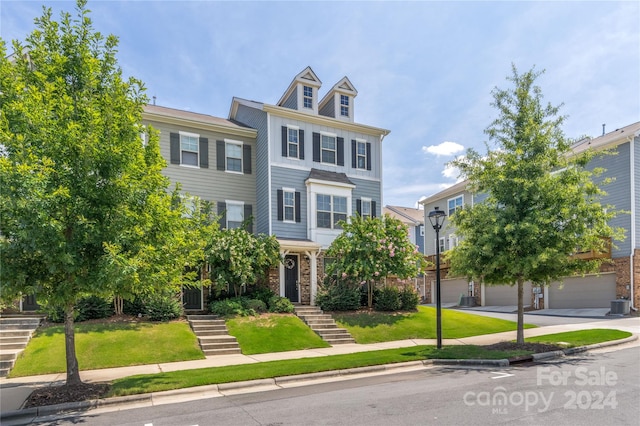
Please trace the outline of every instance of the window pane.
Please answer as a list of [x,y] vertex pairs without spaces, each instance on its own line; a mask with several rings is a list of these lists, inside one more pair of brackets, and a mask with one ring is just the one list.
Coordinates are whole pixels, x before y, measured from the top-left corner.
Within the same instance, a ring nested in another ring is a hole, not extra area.
[[182,150],[186,150],[193,151],[197,153],[198,151],[198,140],[196,137],[190,136],[181,135],[181,148]]
[[229,158],[227,160],[227,170],[239,172],[242,171],[242,164],[241,160],[237,159]]
[[335,196],[333,197],[334,205],[334,212],[342,213],[346,214],[347,210],[347,198],[345,197],[339,197]]
[[333,151],[327,151],[323,150],[322,155],[322,159],[320,160],[324,163],[336,164],[335,157],[335,152]]
[[346,214],[341,214],[335,213],[334,216],[334,229],[342,229],[341,226],[337,225],[340,220],[346,221]]
[[331,213],[327,212],[322,212],[318,211],[317,214],[317,226],[320,228],[326,228],[331,229]]
[[298,145],[296,144],[289,143],[288,148],[288,157],[298,158]]
[[241,227],[244,220],[244,206],[237,204],[231,204],[227,203],[227,209],[226,213],[227,217],[227,228],[232,229]]
[[298,130],[289,128],[288,131],[288,139],[289,143],[298,143]]
[[190,165],[194,166],[198,166],[198,154],[194,152],[184,151],[182,151],[182,164]]
[[317,197],[317,210],[322,211],[331,211],[331,196],[318,194]]
[[226,144],[226,153],[227,157],[241,158],[242,156],[242,148],[240,145],[234,144]]
[[322,135],[322,148],[325,149],[335,150],[336,148],[336,141],[334,137],[333,137]]
[[348,96],[342,95],[340,95],[341,106],[342,105],[348,106],[349,104],[349,100]]
[[371,214],[371,202],[369,201],[362,201],[361,208],[362,212],[362,216],[370,216]]

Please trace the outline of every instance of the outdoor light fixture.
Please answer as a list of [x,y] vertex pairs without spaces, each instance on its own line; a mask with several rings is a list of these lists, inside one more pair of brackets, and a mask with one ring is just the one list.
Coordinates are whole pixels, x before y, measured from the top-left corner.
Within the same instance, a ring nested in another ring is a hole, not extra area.
[[436,306],[437,314],[436,323],[437,343],[437,347],[439,350],[442,346],[441,314],[441,292],[440,269],[440,255],[439,232],[442,227],[446,216],[445,212],[441,210],[436,206],[434,210],[429,213],[428,217],[431,224],[436,233]]

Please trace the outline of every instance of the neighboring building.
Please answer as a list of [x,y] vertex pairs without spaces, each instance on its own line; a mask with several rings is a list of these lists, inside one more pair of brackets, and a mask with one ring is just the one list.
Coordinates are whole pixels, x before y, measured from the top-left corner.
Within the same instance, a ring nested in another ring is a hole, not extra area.
[[408,227],[410,241],[417,246],[419,251],[424,254],[425,253],[424,240],[425,233],[424,224],[424,211],[421,209],[397,206],[385,206],[383,209],[383,214],[387,214],[394,218],[399,220]]
[[[617,216],[610,225],[625,228],[626,240],[613,242],[614,247],[606,256],[612,260],[603,264],[599,274],[564,278],[563,285],[555,282],[541,290],[530,283],[525,283],[525,305],[529,294],[532,308],[609,308],[611,300],[622,298],[631,299],[631,307],[640,305],[640,253],[639,249],[640,225],[637,209],[640,204],[640,196],[636,188],[640,188],[640,121],[593,139],[585,139],[573,145],[572,150],[576,154],[590,148],[596,150],[612,150],[616,154],[596,157],[587,167],[602,167],[607,171],[598,179],[615,178],[612,182],[603,187],[607,194],[602,201],[626,212]],[[428,225],[425,230],[425,254],[434,257],[437,243],[443,252],[456,246],[459,240],[448,219],[440,233],[440,240],[435,242],[435,233],[427,218],[428,213],[438,207],[447,212],[447,218],[462,206],[482,202],[485,194],[474,194],[468,191],[466,182],[462,182],[421,201],[424,208],[425,221]],[[461,294],[475,296],[477,302],[483,306],[497,305],[508,306],[517,304],[517,290],[515,286],[488,286],[469,283],[465,278],[447,277],[448,264],[440,262],[444,278],[441,283],[441,298],[443,303],[457,303]],[[427,274],[428,280],[432,282],[432,295],[435,278],[434,266]],[[586,259],[603,254],[580,253],[576,255]]]
[[[253,232],[275,235],[280,243],[284,264],[272,272],[269,281],[274,291],[296,303],[313,304],[319,279],[323,276],[322,249],[328,247],[341,230],[337,223],[357,213],[373,217],[380,215],[382,196],[382,140],[389,130],[354,123],[354,102],[357,92],[347,77],[343,78],[320,99],[321,83],[311,68],[307,68],[295,77],[278,103],[273,105],[233,97],[228,119],[150,105],[145,108],[144,121],[160,131],[161,152],[170,164],[164,172],[173,182],[180,182],[184,192],[216,203],[223,229],[239,226],[245,219],[253,218]],[[197,306],[197,293],[189,305]],[[200,295],[199,303],[203,303],[204,295]]]

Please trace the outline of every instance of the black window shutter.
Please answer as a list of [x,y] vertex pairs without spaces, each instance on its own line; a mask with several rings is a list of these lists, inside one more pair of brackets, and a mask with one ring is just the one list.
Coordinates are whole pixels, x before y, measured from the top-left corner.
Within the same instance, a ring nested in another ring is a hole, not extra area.
[[298,132],[299,132],[298,138],[299,144],[299,159],[304,159],[304,132],[301,128]]
[[219,221],[220,229],[226,229],[226,203],[224,202],[218,202],[217,205],[217,210],[219,217]]
[[315,132],[313,132],[313,161],[316,162],[320,162],[320,134]]
[[250,204],[245,204],[244,207],[244,221],[247,225],[246,229],[249,233],[253,233],[253,226],[252,209],[252,205]]
[[246,174],[251,174],[252,170],[251,161],[251,145],[245,144],[243,146],[243,173]]
[[358,214],[358,215],[362,215],[362,203],[361,199],[357,199],[356,202],[356,210]]
[[180,138],[178,133],[170,133],[170,164],[180,164]]
[[340,166],[344,166],[344,138],[340,137],[337,137],[337,165]]
[[301,193],[296,191],[295,194],[295,221],[299,223],[301,222],[301,209],[300,204],[301,202],[300,197]]
[[281,141],[282,147],[282,156],[284,157],[288,157],[288,130],[286,126],[282,126],[282,143]]
[[367,143],[366,146],[366,164],[367,170],[371,170],[371,143]]
[[371,216],[373,217],[377,217],[376,210],[376,201],[371,201]]
[[203,168],[207,168],[209,167],[208,148],[208,138],[203,137],[199,137],[199,159],[200,167]]
[[216,148],[217,166],[217,170],[223,171],[226,170],[225,163],[226,163],[225,148],[225,142],[220,140],[216,141]]
[[351,140],[351,144],[352,162],[352,168],[357,168],[357,144],[356,140]]
[[279,221],[283,221],[283,190],[279,189],[277,191],[277,220]]

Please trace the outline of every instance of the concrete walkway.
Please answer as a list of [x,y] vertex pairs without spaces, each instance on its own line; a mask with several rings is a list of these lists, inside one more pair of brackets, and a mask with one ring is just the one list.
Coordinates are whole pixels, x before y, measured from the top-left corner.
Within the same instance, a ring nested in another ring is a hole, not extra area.
[[[436,345],[436,339],[412,339],[406,340],[367,344],[344,344],[326,348],[251,355],[238,354],[210,356],[202,360],[187,361],[105,369],[81,371],[82,380],[89,383],[104,382],[133,375],[147,374],[203,368],[257,363],[261,362],[326,356],[425,345]],[[37,387],[63,384],[66,378],[64,373],[8,379],[0,378],[0,408],[3,413],[20,409],[30,393]],[[597,321],[546,326],[525,330],[525,336],[530,337],[561,332],[597,328],[616,328],[640,334],[640,318],[627,318],[610,321],[604,320]],[[503,341],[516,340],[516,331],[507,332],[456,339],[443,339],[443,345],[487,345]]]

